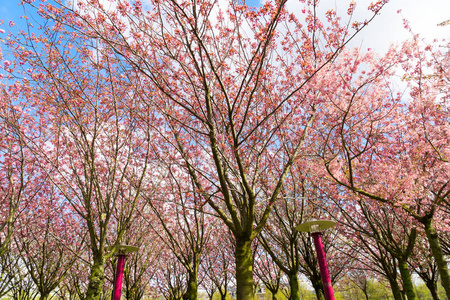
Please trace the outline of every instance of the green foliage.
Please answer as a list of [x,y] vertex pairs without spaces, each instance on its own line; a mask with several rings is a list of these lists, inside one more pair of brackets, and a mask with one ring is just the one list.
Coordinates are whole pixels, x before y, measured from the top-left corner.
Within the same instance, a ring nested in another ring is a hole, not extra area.
[[432,299],[432,298],[431,294],[429,290],[426,286],[425,284],[415,285],[415,292],[418,300],[425,300]]
[[[415,285],[415,292],[418,300],[431,300],[433,299],[430,291],[424,283],[420,283],[420,284]],[[438,295],[440,299],[446,299],[446,294],[444,289],[439,283],[438,286]]]
[[340,299],[344,300],[345,299],[367,299],[371,300],[394,299],[390,289],[383,284],[378,281],[374,279],[369,279],[366,286],[365,290],[367,295],[367,298],[363,290],[354,283],[352,283],[348,286],[340,289],[337,292],[335,288],[335,296],[336,300]]
[[310,290],[305,283],[300,283],[299,287],[300,291],[300,299],[309,300],[314,300],[316,299],[316,295],[315,295],[314,291]]
[[[301,282],[299,285],[300,295],[300,299],[305,300],[316,300],[316,297],[314,291],[310,290],[310,289],[307,284]],[[276,296],[276,300],[288,300],[288,298],[280,291],[279,291]],[[272,293],[268,290],[266,288],[264,299],[272,299]]]
[[[220,293],[216,292],[215,292],[213,296],[213,300],[220,300],[221,298],[221,297]],[[227,294],[226,296],[226,300],[234,300],[234,299],[231,295]]]

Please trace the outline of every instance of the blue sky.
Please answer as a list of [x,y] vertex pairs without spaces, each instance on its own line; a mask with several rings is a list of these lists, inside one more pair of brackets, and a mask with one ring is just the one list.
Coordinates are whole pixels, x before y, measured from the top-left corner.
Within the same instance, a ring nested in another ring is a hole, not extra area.
[[[369,27],[364,30],[353,43],[354,46],[361,46],[364,48],[371,48],[382,52],[386,50],[391,43],[395,43],[410,37],[409,33],[403,29],[402,17],[408,18],[415,33],[419,33],[430,42],[434,39],[450,39],[450,25],[442,27],[437,26],[438,23],[450,19],[450,0],[391,0],[385,7],[382,12]],[[19,17],[23,14],[23,9],[19,4],[22,0],[0,0],[0,17],[6,24],[0,25],[0,29],[15,31],[24,27],[25,21]],[[347,6],[350,0],[321,0],[319,4],[327,9],[331,8],[335,8],[339,14],[345,16]],[[367,5],[375,0],[357,0],[357,13],[356,17],[364,15]],[[247,0],[248,6],[259,6],[262,0]],[[12,20],[17,24],[14,28],[9,28],[8,22]],[[295,10],[295,1],[292,0],[287,3],[292,5],[291,9]],[[396,13],[400,9],[402,10],[401,14]],[[42,0],[35,0],[38,3]]]
[[[23,6],[19,5],[22,0],[0,0],[0,18],[5,24],[0,25],[0,29],[4,29],[6,31],[10,31],[15,32],[21,29],[26,29],[26,20],[20,17],[25,14]],[[15,26],[11,27],[9,25],[10,20],[11,21],[15,22]],[[33,23],[31,20],[30,19],[31,23]]]
[[[0,26],[0,28],[6,30],[10,30],[10,27],[8,25],[9,21],[14,21],[16,24],[16,30],[22,27],[26,24],[20,17],[24,14],[23,8],[20,4],[22,0],[0,0],[0,18],[5,24]],[[260,6],[261,4],[260,0],[247,0],[246,3],[250,6]],[[37,4],[42,0],[36,0]]]
[[23,13],[23,9],[21,5],[18,4],[22,1],[18,0],[0,0],[0,17],[3,21],[7,22],[11,20],[17,21]]

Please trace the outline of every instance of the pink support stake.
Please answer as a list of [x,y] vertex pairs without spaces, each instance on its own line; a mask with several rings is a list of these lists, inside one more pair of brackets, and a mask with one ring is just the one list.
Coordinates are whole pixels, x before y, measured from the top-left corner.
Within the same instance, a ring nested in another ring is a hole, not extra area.
[[325,298],[327,300],[335,300],[331,279],[328,268],[327,263],[326,256],[322,241],[322,235],[320,231],[312,233],[317,254],[318,261],[324,290]]
[[123,277],[125,261],[127,254],[131,252],[135,252],[139,250],[139,247],[127,245],[119,245],[115,246],[112,246],[108,247],[109,251],[114,250],[116,247],[117,252],[117,256],[118,258],[116,271],[115,276],[112,296],[112,300],[120,300],[121,296],[121,293]]
[[117,267],[115,276],[113,294],[113,300],[120,300],[121,296],[122,283],[123,279],[124,268],[126,256],[125,254],[119,254],[118,257]]
[[295,230],[302,232],[307,232],[311,233],[313,237],[318,259],[321,276],[323,285],[325,300],[335,300],[334,294],[333,290],[330,276],[327,264],[326,257],[322,241],[322,236],[321,231],[322,231],[331,227],[335,224],[333,221],[327,220],[311,220],[313,221],[306,222],[296,226]]

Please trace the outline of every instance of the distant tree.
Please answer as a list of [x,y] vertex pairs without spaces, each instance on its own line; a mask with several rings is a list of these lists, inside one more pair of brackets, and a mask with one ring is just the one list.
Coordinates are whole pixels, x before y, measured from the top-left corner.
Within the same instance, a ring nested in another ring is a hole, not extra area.
[[[17,251],[21,259],[22,269],[28,273],[28,275],[35,285],[40,299],[46,300],[51,298],[51,293],[59,286],[78,258],[76,254],[78,252],[85,251],[86,245],[83,240],[81,244],[75,244],[77,241],[78,225],[72,217],[64,211],[64,207],[58,207],[55,195],[55,189],[44,191],[46,200],[42,201],[34,201],[23,214],[21,218],[21,224],[15,236],[15,243],[17,247]],[[76,249],[75,254],[68,250],[71,248]],[[73,243],[75,245],[65,245]],[[51,206],[50,210],[47,206]]]
[[151,209],[151,215],[154,217],[147,224],[153,231],[156,236],[166,245],[166,249],[170,250],[175,258],[179,260],[180,264],[185,268],[188,281],[186,290],[183,299],[194,300],[198,298],[198,281],[201,261],[204,254],[204,250],[207,244],[211,242],[216,224],[216,218],[210,216],[205,206],[206,201],[201,193],[197,192],[194,184],[188,174],[182,174],[183,170],[174,165],[162,164],[165,174],[163,175],[164,179],[157,194],[147,195],[144,189],[142,195],[147,202],[147,206]]
[[[360,276],[356,276],[357,278],[349,278],[350,281],[349,284],[344,286],[340,285],[339,292],[343,299],[362,299],[371,300],[386,299],[384,300],[392,299],[392,295],[388,287],[381,282],[377,281],[377,279],[373,277],[368,277],[364,275]],[[351,273],[350,276],[355,275],[355,273]]]
[[10,293],[13,289],[16,282],[16,273],[20,271],[20,256],[15,255],[15,251],[6,251],[0,258],[0,299]]
[[255,275],[258,279],[265,287],[267,291],[269,291],[272,297],[272,300],[278,299],[277,295],[280,290],[281,284],[281,278],[283,274],[281,270],[276,263],[272,260],[270,256],[260,249],[259,251],[255,251],[256,256],[254,263],[254,269]]
[[187,284],[189,273],[188,275],[185,268],[170,250],[160,257],[163,259],[163,263],[160,264],[158,269],[155,275],[155,279],[157,284],[158,289],[158,293],[167,300],[182,300],[188,288]]
[[124,274],[123,293],[127,300],[138,300],[143,299],[148,296],[152,296],[156,288],[152,282],[159,266],[159,263],[161,252],[166,249],[161,245],[162,241],[147,228],[147,223],[140,218],[141,216],[136,218],[127,233],[127,235],[124,239],[124,244],[138,246],[139,248],[138,252],[128,256],[125,266]]
[[[26,112],[25,105],[20,102],[21,93],[26,87],[16,83],[9,86],[2,83],[0,85],[0,257],[4,255],[8,250],[16,229],[16,222],[19,217],[22,210],[26,207],[28,202],[32,202],[35,196],[40,191],[40,183],[43,179],[42,174],[37,170],[37,166],[28,147],[28,142],[23,136],[24,130],[24,124],[33,124],[33,118],[30,114]],[[38,129],[32,128],[28,129],[38,131]]]
[[229,232],[228,228],[219,225],[215,231],[214,236],[208,244],[202,260],[201,267],[200,265],[204,277],[202,285],[204,285],[209,291],[211,297],[214,297],[214,290],[221,300],[229,299],[230,288],[235,285],[235,279],[233,275],[234,265],[234,260],[232,259],[234,251],[233,245],[234,243],[232,235]]

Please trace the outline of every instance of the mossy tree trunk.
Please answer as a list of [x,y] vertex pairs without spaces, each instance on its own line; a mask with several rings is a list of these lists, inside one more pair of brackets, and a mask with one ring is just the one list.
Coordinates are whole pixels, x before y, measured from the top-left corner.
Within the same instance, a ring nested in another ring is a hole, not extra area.
[[414,286],[411,277],[411,273],[408,267],[407,261],[403,260],[400,259],[398,262],[400,273],[402,280],[403,284],[403,288],[405,292],[408,299],[409,300],[415,300],[417,299],[414,291]]
[[290,300],[300,300],[300,288],[299,281],[297,273],[291,273],[293,274],[289,274],[289,278],[290,294]]
[[236,268],[237,295],[237,299],[247,299],[249,300],[254,299],[253,286],[253,255],[251,246],[252,242],[249,238],[236,238],[235,260]]
[[86,294],[85,300],[99,300],[102,293],[102,289],[105,276],[104,264],[105,262],[103,255],[99,255],[93,259],[94,261],[90,271],[89,281],[88,288]]
[[198,270],[199,266],[198,265],[198,260],[196,264],[194,261],[194,265],[193,268],[189,273],[189,274],[186,293],[183,295],[183,299],[186,300],[197,300],[198,296]]
[[450,277],[448,269],[447,261],[444,257],[437,232],[433,225],[432,218],[428,217],[423,219],[422,222],[424,226],[426,235],[434,258],[439,271],[440,276],[441,280],[441,283],[445,290],[447,298],[450,298]]

